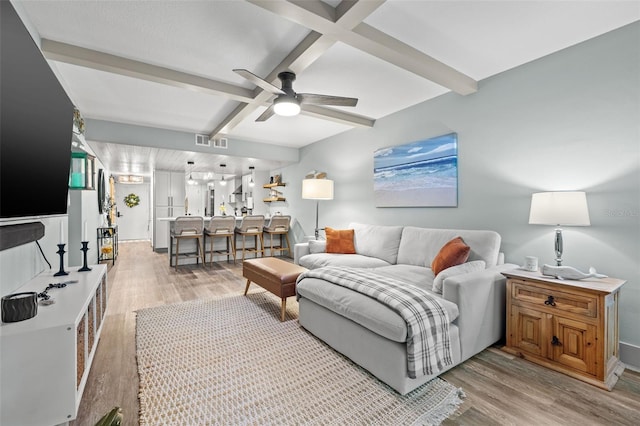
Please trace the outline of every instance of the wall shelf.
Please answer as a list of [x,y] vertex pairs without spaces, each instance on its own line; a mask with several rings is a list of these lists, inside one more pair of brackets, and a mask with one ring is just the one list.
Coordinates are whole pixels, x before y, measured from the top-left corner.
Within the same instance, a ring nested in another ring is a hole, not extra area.
[[276,190],[275,188],[281,187],[285,187],[287,184],[280,182],[265,184],[263,186],[264,189],[269,189],[269,193],[268,197],[264,198],[263,202],[267,203],[276,202],[281,202],[286,201],[286,198],[284,197],[282,192]]
[[283,187],[287,185],[284,183],[271,183],[269,184],[264,184],[262,188],[269,189],[276,187]]
[[270,198],[265,198],[264,197],[263,202],[267,203],[274,202],[282,201],[286,201],[286,198],[284,197],[268,197]]

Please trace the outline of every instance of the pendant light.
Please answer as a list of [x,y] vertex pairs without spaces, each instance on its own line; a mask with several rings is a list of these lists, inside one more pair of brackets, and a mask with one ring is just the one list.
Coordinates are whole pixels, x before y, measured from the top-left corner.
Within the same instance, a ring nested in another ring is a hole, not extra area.
[[221,172],[222,176],[222,178],[220,182],[221,185],[224,186],[226,185],[226,183],[224,175],[224,169],[226,166],[226,164],[220,164],[220,168],[221,167],[223,171]]
[[191,168],[189,174],[189,178],[187,182],[190,185],[195,185],[196,183],[192,176],[192,171],[194,163],[193,161],[188,161],[187,164],[192,167]]
[[250,188],[251,187],[253,187],[255,183],[254,182],[254,171],[255,167],[253,166],[251,166],[249,167],[251,175],[249,183]]

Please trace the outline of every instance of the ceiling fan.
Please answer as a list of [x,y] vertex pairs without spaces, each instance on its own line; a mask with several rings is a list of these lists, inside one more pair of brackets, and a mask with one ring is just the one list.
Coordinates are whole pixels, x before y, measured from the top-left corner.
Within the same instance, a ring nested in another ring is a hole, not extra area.
[[265,121],[275,114],[285,116],[293,116],[298,114],[305,105],[317,105],[346,106],[355,107],[359,99],[353,98],[326,95],[305,93],[296,93],[293,89],[293,83],[296,78],[296,74],[289,71],[280,72],[277,77],[281,80],[281,84],[282,88],[278,88],[247,70],[243,69],[234,69],[233,71],[260,87],[264,90],[277,96],[274,100],[272,105],[263,112],[256,120],[258,122]]

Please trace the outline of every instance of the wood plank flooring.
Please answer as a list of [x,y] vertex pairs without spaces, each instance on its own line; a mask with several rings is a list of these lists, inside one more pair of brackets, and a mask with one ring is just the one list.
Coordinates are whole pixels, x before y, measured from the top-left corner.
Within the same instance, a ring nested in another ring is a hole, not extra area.
[[[244,290],[241,262],[228,263],[221,258],[213,267],[187,266],[176,270],[168,265],[167,255],[153,252],[149,242],[122,242],[119,247],[119,256],[114,266],[109,266],[108,278],[110,287],[109,302],[101,337],[76,419],[71,425],[93,425],[105,413],[115,406],[123,407],[124,419],[123,425],[138,425],[138,380],[135,350],[135,310],[196,299],[205,299],[242,294]],[[466,399],[457,412],[444,422],[445,425],[637,425],[640,421],[640,374],[626,370],[611,393],[504,353],[496,348],[490,348],[444,374],[443,378],[464,390]],[[251,291],[264,291],[254,284]],[[288,303],[296,303],[294,298],[289,298]]]

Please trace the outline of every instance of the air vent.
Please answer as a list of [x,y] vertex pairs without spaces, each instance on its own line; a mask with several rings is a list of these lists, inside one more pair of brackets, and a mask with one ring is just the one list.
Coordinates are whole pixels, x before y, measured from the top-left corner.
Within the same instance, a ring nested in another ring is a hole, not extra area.
[[221,138],[217,139],[214,139],[213,142],[214,142],[213,146],[216,148],[227,149],[228,147],[228,139],[226,138]]
[[208,135],[200,134],[196,134],[195,137],[195,142],[196,146],[201,146],[208,147],[212,146]]

